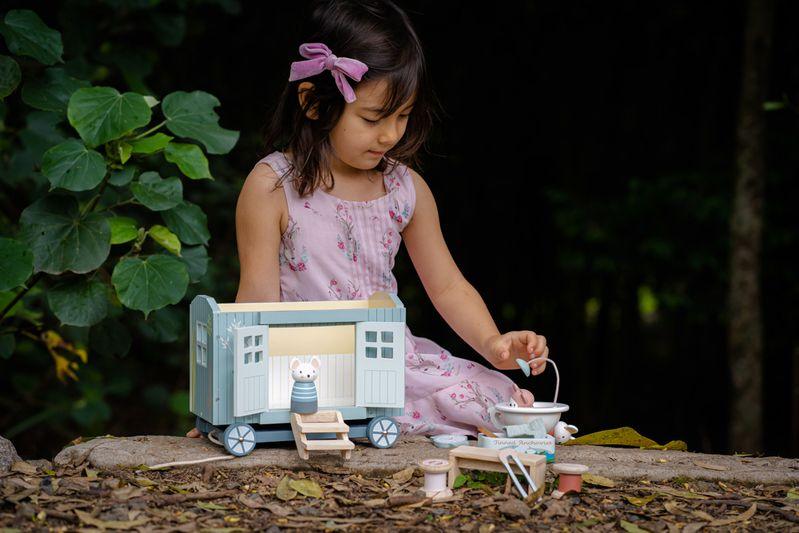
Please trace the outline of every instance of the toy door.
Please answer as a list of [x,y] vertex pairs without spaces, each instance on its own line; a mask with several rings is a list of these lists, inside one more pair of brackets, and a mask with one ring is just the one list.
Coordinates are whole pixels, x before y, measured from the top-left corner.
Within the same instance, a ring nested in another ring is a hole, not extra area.
[[250,327],[242,327],[234,329],[235,350],[234,355],[234,416],[239,417],[259,413],[267,410],[267,368],[268,346],[268,326],[254,326]]
[[405,324],[401,322],[358,322],[356,326],[356,352],[355,361],[356,383],[356,407],[404,407]]

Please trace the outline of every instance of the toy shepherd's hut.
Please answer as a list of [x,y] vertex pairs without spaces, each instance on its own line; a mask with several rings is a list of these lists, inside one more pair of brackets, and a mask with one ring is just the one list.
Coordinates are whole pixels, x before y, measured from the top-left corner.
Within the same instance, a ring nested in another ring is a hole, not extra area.
[[[399,435],[399,425],[390,417],[404,414],[405,307],[394,293],[377,292],[367,300],[248,303],[218,303],[209,296],[195,296],[190,307],[190,411],[196,415],[196,426],[202,432],[224,431],[222,442],[231,454],[244,455],[250,453],[257,442],[293,441],[289,411],[292,380],[289,364],[295,356],[306,362],[316,355],[322,363],[317,384],[319,409],[334,409],[350,422],[348,432],[350,437],[367,437],[378,448],[392,447]],[[334,432],[317,438],[335,438]]]

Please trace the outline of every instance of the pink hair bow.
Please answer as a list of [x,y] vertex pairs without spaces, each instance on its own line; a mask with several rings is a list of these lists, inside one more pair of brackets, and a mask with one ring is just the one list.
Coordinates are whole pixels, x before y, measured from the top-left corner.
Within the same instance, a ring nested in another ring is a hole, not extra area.
[[355,94],[345,77],[345,75],[356,81],[360,81],[362,77],[368,70],[368,66],[363,62],[353,59],[334,55],[324,43],[304,43],[299,48],[300,55],[308,59],[304,61],[296,61],[291,64],[289,82],[309,77],[318,74],[326,69],[331,71],[337,86],[344,97],[346,102],[350,103],[356,100]]

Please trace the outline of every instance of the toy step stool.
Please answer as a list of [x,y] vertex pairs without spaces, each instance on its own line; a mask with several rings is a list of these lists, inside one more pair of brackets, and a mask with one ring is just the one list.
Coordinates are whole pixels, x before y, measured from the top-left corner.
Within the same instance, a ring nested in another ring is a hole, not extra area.
[[[461,474],[461,469],[469,469],[507,473],[498,456],[499,449],[484,448],[465,445],[451,449],[449,453],[450,468],[448,478],[448,488],[453,489],[456,477]],[[546,466],[546,456],[537,454],[520,453],[518,456],[524,466],[528,467],[530,476],[540,489],[544,487]],[[512,467],[518,471],[518,467],[511,463]]]
[[[329,410],[327,411],[320,411],[310,414],[291,413],[291,426],[298,452],[302,459],[309,459],[309,451],[340,451],[343,459],[350,459],[354,443],[348,439],[349,426],[344,423],[341,411]],[[329,434],[334,433],[337,438],[329,439],[311,439],[308,435],[317,434]]]

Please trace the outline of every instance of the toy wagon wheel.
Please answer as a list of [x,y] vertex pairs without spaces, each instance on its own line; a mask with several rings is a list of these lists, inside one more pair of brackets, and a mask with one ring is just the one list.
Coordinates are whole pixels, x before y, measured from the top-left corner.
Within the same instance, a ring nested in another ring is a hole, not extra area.
[[400,435],[400,426],[395,420],[389,417],[379,416],[371,420],[367,427],[367,436],[372,445],[382,449],[389,448],[395,445]]
[[222,441],[225,448],[230,454],[240,457],[245,456],[252,452],[256,444],[255,433],[252,427],[247,424],[231,424],[225,429]]

